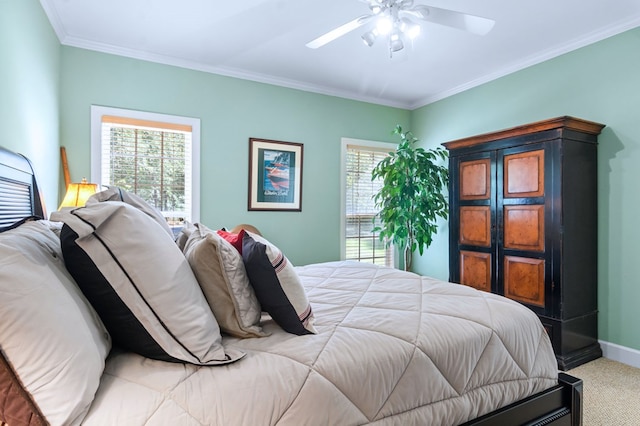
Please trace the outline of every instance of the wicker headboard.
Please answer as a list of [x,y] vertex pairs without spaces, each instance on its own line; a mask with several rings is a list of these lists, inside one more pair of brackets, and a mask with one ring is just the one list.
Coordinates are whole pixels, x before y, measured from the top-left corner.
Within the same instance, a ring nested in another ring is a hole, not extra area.
[[[46,212],[37,185],[33,169],[29,160],[23,156],[12,152],[0,147],[0,231],[7,229],[26,218],[35,216],[45,218]],[[24,388],[9,362],[5,359],[0,341],[0,424],[9,426],[26,425],[32,426],[48,424],[28,392]]]
[[46,212],[37,185],[33,169],[29,160],[20,154],[15,153],[0,147],[0,230],[8,227],[25,218],[32,216],[37,216],[42,218],[46,218]]

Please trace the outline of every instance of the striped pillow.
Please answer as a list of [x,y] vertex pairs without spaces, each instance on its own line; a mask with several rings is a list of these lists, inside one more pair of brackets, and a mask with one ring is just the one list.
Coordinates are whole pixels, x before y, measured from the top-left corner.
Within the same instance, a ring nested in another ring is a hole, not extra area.
[[157,222],[137,208],[119,201],[105,201],[56,215],[65,224],[61,232],[62,250],[66,266],[87,298],[99,314],[117,345],[150,358],[174,362],[185,362],[201,365],[225,364],[241,358],[244,354],[232,349],[226,350],[222,345],[219,326],[210,309],[187,261],[172,239]]
[[287,332],[299,335],[318,333],[314,327],[314,316],[303,286],[293,266],[278,248],[262,237],[246,231],[243,240],[242,256],[249,280],[264,311],[270,314],[274,321]]

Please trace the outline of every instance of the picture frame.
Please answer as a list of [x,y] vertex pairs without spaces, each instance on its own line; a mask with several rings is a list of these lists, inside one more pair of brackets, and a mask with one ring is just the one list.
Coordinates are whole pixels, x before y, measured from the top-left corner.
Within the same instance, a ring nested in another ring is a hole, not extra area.
[[248,211],[302,211],[303,144],[256,138],[249,138],[249,172]]

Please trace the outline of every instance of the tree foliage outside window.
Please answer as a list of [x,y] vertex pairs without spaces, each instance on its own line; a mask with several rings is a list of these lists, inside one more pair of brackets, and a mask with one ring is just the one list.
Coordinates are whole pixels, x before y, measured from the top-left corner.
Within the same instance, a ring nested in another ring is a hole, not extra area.
[[184,132],[170,132],[138,128],[124,127],[110,127],[110,146],[109,183],[136,194],[163,212],[175,215],[185,211],[185,142],[186,136]]
[[374,194],[378,192],[382,185],[382,179],[372,180],[371,175],[373,169],[377,163],[388,155],[390,148],[363,145],[367,141],[359,141],[359,144],[347,144],[345,160],[345,212],[344,259],[349,260],[354,260],[386,266],[393,266],[394,262],[393,249],[380,240],[378,232],[374,232],[374,225],[380,225],[380,221],[373,222],[379,210],[375,205],[373,198]]
[[116,186],[136,194],[151,205],[157,208],[167,220],[170,226],[176,231],[183,225],[184,221],[197,222],[199,218],[199,184],[200,120],[195,118],[93,105],[91,105],[91,173],[92,181],[105,186]]

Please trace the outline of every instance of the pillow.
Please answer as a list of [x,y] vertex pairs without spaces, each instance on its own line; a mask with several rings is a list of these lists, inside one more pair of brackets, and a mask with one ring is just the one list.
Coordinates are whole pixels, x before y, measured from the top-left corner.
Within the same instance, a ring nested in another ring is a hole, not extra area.
[[[20,424],[20,419],[28,425],[39,413],[29,413],[29,397],[50,424],[80,424],[87,412],[97,390],[111,344],[111,339],[99,317],[80,291],[64,266],[59,239],[55,232],[56,225],[46,221],[32,221],[0,234],[0,348],[6,362],[0,387],[2,419],[10,424]],[[3,399],[10,396],[13,402]]]
[[110,331],[115,344],[144,356],[160,360],[205,365],[227,364],[240,358],[245,354],[231,350],[226,352],[221,343],[220,329],[185,258],[170,236],[160,228],[152,218],[138,209],[123,202],[107,201],[89,204],[85,207],[56,214],[64,224],[61,234],[62,250],[67,267]]
[[242,256],[250,282],[263,309],[271,315],[275,322],[287,332],[299,335],[315,333],[313,313],[302,284],[293,266],[277,247],[258,235],[246,231],[243,240]]
[[196,223],[184,247],[184,253],[216,318],[222,331],[237,337],[248,337],[265,336],[260,325],[261,309],[252,287],[249,282],[241,256],[233,246],[219,235],[202,224]]
[[179,249],[183,252],[187,241],[191,234],[196,228],[189,222],[185,221],[184,225],[178,233],[174,240]]
[[0,350],[0,425],[4,426],[10,424],[15,424],[33,426],[47,425],[48,423],[28,392],[24,388],[16,374]]
[[139,209],[150,217],[162,227],[169,235],[174,236],[173,232],[166,220],[162,215],[159,210],[149,204],[144,200],[135,194],[118,187],[109,187],[109,188],[93,195],[88,199],[86,204],[90,204],[107,201],[121,201]]
[[227,241],[241,254],[242,252],[242,243],[245,232],[245,229],[240,229],[239,233],[232,233],[223,229],[217,231],[218,235],[219,235]]

